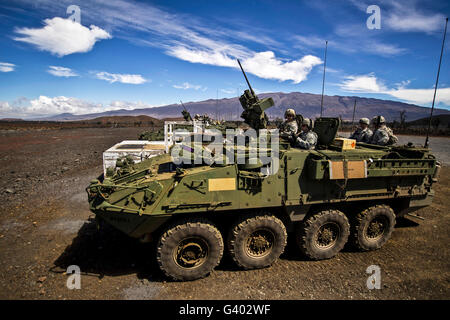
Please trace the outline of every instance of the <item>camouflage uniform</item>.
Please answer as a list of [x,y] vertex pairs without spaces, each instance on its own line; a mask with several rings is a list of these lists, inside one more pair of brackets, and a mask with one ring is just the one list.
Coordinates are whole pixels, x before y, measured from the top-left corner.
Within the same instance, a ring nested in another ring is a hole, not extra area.
[[279,129],[280,129],[280,135],[281,137],[286,139],[290,139],[294,138],[298,130],[298,125],[296,120],[295,120],[288,122],[286,121],[282,123]]
[[295,142],[295,146],[300,148],[303,149],[315,149],[315,147],[317,143],[318,137],[316,133],[310,130],[306,132],[304,130],[300,133]]
[[374,133],[371,139],[370,143],[373,144],[380,145],[384,146],[394,144],[398,141],[398,139],[394,134],[393,136],[393,131],[385,125],[381,125]]
[[354,132],[349,138],[351,139],[355,139],[357,142],[370,143],[373,133],[369,128],[362,129],[361,127],[358,127]]

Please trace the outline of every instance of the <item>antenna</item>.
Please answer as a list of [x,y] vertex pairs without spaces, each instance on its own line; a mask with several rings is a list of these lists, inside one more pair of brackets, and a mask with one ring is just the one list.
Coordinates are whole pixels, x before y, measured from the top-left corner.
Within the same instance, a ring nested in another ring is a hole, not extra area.
[[322,87],[321,105],[321,110],[320,114],[321,118],[323,114],[323,105],[324,89],[325,77],[326,67],[327,51],[327,47],[328,41],[326,41],[325,55],[324,62],[323,82]]
[[240,120],[239,119],[239,114],[240,110],[239,105],[239,100],[240,86],[238,86],[237,91],[237,107],[236,112],[237,110],[236,117],[236,121]]
[[355,98],[353,111],[352,122],[352,130],[354,130],[355,113],[356,109],[356,98]]
[[237,59],[239,65],[244,75],[246,81],[250,90],[253,95],[254,97],[255,95],[255,94],[251,86],[245,73],[245,71],[244,71],[239,59]]
[[440,70],[442,59],[445,40],[447,28],[448,18],[447,16],[446,20],[442,45],[441,51],[440,58],[437,75],[434,93],[430,115],[427,132],[427,134],[424,146],[426,148],[428,148],[429,142],[429,134],[431,126],[433,112],[434,108],[436,93],[438,85]]

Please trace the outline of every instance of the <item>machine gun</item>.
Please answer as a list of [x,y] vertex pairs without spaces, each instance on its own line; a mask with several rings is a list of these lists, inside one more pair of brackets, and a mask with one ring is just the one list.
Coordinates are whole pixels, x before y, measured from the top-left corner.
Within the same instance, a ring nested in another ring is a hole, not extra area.
[[243,95],[239,99],[240,103],[244,110],[241,115],[241,116],[247,124],[258,132],[259,129],[265,129],[267,126],[268,118],[264,111],[270,107],[274,106],[274,102],[272,98],[265,98],[261,100],[257,97],[252,88],[245,73],[239,60],[237,60],[242,71],[249,88],[249,90],[245,90]]
[[182,113],[184,120],[190,122],[188,121],[193,121],[193,120],[190,114],[187,110],[185,106],[184,105],[180,99],[180,102],[182,105],[184,109],[183,111],[182,109]]

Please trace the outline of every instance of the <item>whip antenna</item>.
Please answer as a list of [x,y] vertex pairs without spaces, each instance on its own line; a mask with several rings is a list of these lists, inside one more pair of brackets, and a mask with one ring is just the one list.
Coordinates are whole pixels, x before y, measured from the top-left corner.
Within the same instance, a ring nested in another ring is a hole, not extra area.
[[427,132],[427,134],[424,146],[426,148],[428,148],[429,142],[429,134],[431,126],[433,112],[434,108],[436,93],[438,85],[440,70],[442,59],[445,40],[447,28],[448,18],[447,16],[446,20],[442,45],[441,51],[440,58],[437,75],[434,93],[430,115]]
[[323,79],[322,88],[321,105],[321,110],[320,115],[322,118],[323,112],[323,107],[324,89],[325,77],[326,67],[327,51],[327,47],[328,41],[326,41],[325,55],[324,62],[324,66]]
[[355,113],[356,107],[356,100],[355,98],[353,111],[352,122],[352,130],[354,130]]

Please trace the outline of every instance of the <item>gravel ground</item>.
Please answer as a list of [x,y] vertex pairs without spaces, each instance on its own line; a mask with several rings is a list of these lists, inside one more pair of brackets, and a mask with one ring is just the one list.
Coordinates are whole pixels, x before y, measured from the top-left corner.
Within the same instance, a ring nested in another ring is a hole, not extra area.
[[[2,204],[0,215],[0,299],[450,299],[450,257],[448,243],[450,239],[449,216],[450,167],[444,166],[440,181],[436,186],[436,196],[433,205],[418,212],[425,220],[401,219],[398,223],[391,239],[381,250],[365,253],[353,252],[347,248],[333,259],[322,261],[308,261],[298,253],[291,239],[285,252],[271,268],[248,271],[237,270],[228,259],[224,259],[219,267],[206,279],[182,283],[166,281],[156,266],[150,245],[140,243],[110,229],[98,231],[91,218],[84,189],[90,181],[101,173],[102,152],[119,141],[136,139],[142,128],[117,128],[113,129],[81,129],[14,132],[0,132],[0,200]],[[431,147],[447,166],[450,153],[448,138],[431,138]],[[64,271],[71,265],[78,265],[82,273],[80,290],[69,290],[66,285],[68,277]],[[368,290],[366,284],[369,275],[366,270],[372,264],[381,268],[381,290]],[[400,137],[406,141],[425,140],[415,137]]]

